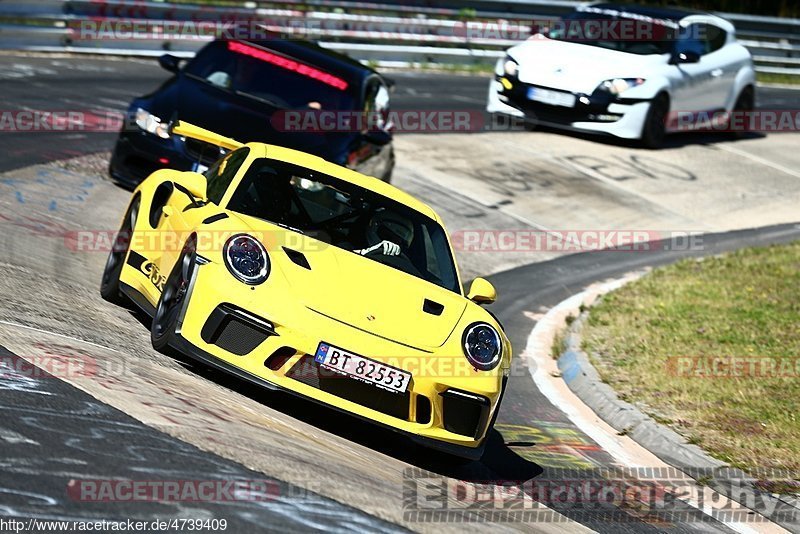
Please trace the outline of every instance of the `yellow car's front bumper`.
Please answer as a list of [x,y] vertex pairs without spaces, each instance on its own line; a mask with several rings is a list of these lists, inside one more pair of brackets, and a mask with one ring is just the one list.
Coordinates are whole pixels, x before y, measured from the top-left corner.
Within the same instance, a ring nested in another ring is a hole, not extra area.
[[[287,287],[254,288],[240,284],[219,284],[220,277],[229,277],[224,265],[209,263],[197,266],[179,322],[174,348],[187,355],[269,389],[282,389],[404,433],[428,446],[473,459],[481,456],[487,431],[497,410],[505,381],[501,367],[490,373],[476,371],[464,365],[465,359],[458,351],[460,338],[433,353],[399,344],[317,313],[288,294]],[[406,393],[395,393],[339,375],[319,371],[314,356],[321,341],[412,373],[412,379]]]

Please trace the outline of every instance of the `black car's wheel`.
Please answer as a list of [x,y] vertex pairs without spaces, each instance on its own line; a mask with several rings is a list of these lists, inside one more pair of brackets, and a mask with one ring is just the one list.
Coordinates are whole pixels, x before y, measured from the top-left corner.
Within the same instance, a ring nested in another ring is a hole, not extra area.
[[641,137],[641,142],[643,146],[653,149],[659,148],[662,146],[666,133],[666,123],[669,111],[669,98],[664,94],[659,94],[652,102],[647,114]]
[[[737,137],[741,137],[747,134],[749,130],[748,126],[750,121],[747,115],[755,109],[755,94],[752,87],[748,86],[742,90],[734,106],[733,112],[736,117],[735,122],[741,126],[731,132]],[[732,127],[733,124],[728,125]]]
[[181,255],[172,270],[166,281],[151,324],[151,341],[154,348],[158,351],[164,353],[168,352],[170,344],[175,336],[179,315],[187,293],[195,265],[196,247],[196,242],[191,238],[185,246]]
[[121,306],[126,303],[126,298],[121,294],[119,283],[120,275],[128,254],[132,235],[138,216],[141,198],[137,196],[132,202],[126,214],[108,257],[101,280],[100,294],[104,300]]

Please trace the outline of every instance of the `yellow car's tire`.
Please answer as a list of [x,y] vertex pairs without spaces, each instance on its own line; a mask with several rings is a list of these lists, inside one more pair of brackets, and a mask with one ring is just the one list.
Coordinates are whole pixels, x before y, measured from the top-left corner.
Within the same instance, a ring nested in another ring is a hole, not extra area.
[[141,197],[137,196],[131,203],[120,228],[108,257],[101,280],[100,293],[103,299],[114,304],[123,305],[127,303],[126,297],[121,293],[119,283],[122,270],[126,261],[134,228],[138,217]]
[[180,313],[187,294],[195,265],[196,249],[196,241],[191,237],[184,247],[183,251],[166,281],[151,324],[151,343],[156,350],[163,353],[169,353],[171,343],[174,338]]

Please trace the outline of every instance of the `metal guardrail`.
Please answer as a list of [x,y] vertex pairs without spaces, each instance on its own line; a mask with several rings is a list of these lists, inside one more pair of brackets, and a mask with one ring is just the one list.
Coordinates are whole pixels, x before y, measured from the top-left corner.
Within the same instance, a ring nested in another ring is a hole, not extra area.
[[[540,0],[481,0],[481,5],[493,5],[508,9],[523,5],[527,12],[484,10],[471,12],[468,20],[456,9],[342,1],[301,3],[291,0],[273,1],[264,9],[256,2],[246,2],[224,7],[131,0],[0,0],[0,48],[77,51],[110,53],[114,52],[152,55],[166,51],[191,54],[213,37],[170,33],[177,21],[213,22],[262,21],[267,28],[285,35],[310,38],[362,61],[418,63],[487,64],[504,55],[502,51],[530,35],[529,21],[551,19],[568,12],[581,2],[569,0],[550,1]],[[758,72],[800,76],[800,20],[720,13],[735,24],[742,43],[752,51]],[[85,38],[85,29],[92,25],[102,31],[102,24],[109,21],[136,23],[147,28],[146,34],[133,34],[128,38]]]

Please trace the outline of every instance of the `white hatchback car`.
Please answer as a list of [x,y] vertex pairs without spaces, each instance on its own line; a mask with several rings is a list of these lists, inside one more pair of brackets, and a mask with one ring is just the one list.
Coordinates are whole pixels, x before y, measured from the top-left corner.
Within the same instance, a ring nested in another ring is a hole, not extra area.
[[755,106],[755,72],[750,52],[736,41],[733,25],[724,19],[708,14],[678,10],[611,4],[584,5],[561,20],[535,33],[527,40],[509,49],[505,58],[498,61],[489,90],[487,109],[490,113],[524,117],[526,122],[640,140],[647,147],[661,146],[665,133],[691,130],[710,121],[728,120],[731,111],[749,112]]

